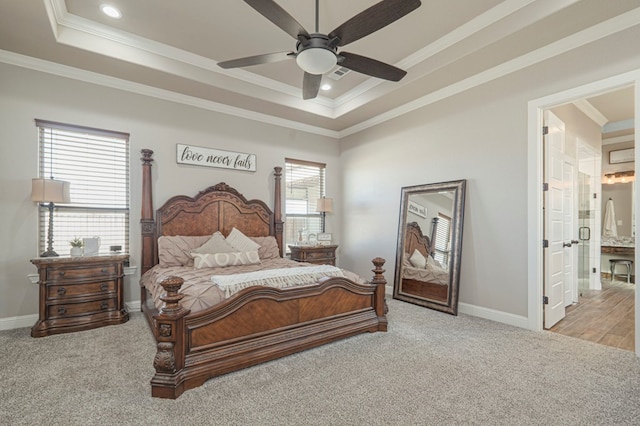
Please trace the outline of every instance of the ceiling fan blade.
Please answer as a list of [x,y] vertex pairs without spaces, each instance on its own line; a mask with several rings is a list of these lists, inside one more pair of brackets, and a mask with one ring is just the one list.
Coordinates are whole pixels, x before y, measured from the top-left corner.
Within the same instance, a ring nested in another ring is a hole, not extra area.
[[390,24],[416,9],[421,5],[421,0],[383,0],[358,14],[342,24],[328,35],[330,39],[337,37],[340,39],[338,46],[344,46],[368,35]]
[[305,100],[312,99],[316,97],[319,91],[322,79],[322,75],[311,74],[306,72],[305,71],[303,81],[303,99]]
[[382,79],[393,81],[400,81],[407,73],[406,71],[388,64],[370,58],[347,52],[340,52],[338,61],[339,65],[354,71]]
[[224,69],[242,67],[269,63],[283,61],[283,60],[295,58],[295,54],[292,52],[279,52],[275,53],[264,54],[219,62],[216,64]]
[[279,27],[294,38],[297,39],[299,34],[303,34],[308,38],[309,34],[300,23],[281,7],[278,4],[271,0],[245,0],[246,3],[270,21]]

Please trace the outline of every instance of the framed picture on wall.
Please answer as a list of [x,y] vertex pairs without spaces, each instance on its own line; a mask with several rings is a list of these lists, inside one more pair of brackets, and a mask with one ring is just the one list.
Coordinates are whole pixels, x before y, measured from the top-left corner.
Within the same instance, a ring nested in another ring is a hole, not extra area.
[[609,163],[612,164],[631,162],[635,162],[634,148],[629,148],[627,149],[617,150],[613,150],[609,152]]

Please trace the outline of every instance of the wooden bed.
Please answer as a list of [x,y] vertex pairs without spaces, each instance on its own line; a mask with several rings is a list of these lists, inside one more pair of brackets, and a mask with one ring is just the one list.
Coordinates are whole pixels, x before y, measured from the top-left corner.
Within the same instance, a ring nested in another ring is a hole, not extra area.
[[[437,220],[432,228],[431,239],[423,234],[420,227],[417,222],[411,222],[406,225],[405,242],[405,256],[408,258],[416,249],[425,257],[433,256],[434,250],[431,243],[436,233]],[[449,286],[445,286],[437,283],[433,283],[409,279],[402,277],[402,291],[436,301],[447,301],[449,296]]]
[[[280,289],[258,286],[246,288],[215,306],[193,313],[181,306],[183,278],[169,277],[161,283],[165,291],[160,309],[156,308],[147,289],[142,286],[142,308],[157,343],[157,352],[154,359],[155,374],[151,381],[152,397],[177,398],[186,390],[199,386],[210,378],[361,333],[387,330],[384,269],[384,259],[376,258],[371,283],[359,284],[343,277],[325,278],[317,285]],[[141,219],[142,239],[142,274],[158,263],[158,237],[180,235],[195,236],[210,235],[217,231],[226,235],[235,227],[249,237],[275,236],[283,256],[283,223],[281,219],[281,167],[275,167],[274,211],[260,200],[247,201],[238,191],[223,183],[205,189],[194,197],[180,195],[170,199],[153,214],[151,168],[153,151],[146,149],[142,151],[143,178]]]

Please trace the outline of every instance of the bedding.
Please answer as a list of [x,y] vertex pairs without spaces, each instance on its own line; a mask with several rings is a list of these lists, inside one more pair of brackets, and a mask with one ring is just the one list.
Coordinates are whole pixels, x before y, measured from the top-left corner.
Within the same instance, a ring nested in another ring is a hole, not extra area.
[[[184,283],[181,288],[180,293],[184,294],[181,304],[184,308],[196,312],[209,308],[218,304],[226,299],[225,291],[212,281],[212,276],[243,274],[264,270],[290,268],[313,265],[278,257],[274,259],[262,259],[260,264],[233,266],[222,268],[209,268],[197,269],[192,266],[176,266],[164,267],[157,265],[145,273],[141,278],[141,283],[149,292],[157,309],[162,306],[161,296],[164,291],[159,283],[172,276],[178,276],[184,279]],[[341,270],[344,277],[359,283],[365,283],[363,279],[353,272]]]

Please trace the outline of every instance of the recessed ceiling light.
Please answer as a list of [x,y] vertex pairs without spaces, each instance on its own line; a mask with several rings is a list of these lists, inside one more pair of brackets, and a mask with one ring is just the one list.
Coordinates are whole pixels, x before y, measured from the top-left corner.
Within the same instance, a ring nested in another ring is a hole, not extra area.
[[101,11],[106,15],[112,18],[119,19],[123,16],[120,10],[115,7],[111,5],[106,4],[102,4],[100,7]]
[[327,91],[331,89],[332,86],[329,84],[323,84],[321,87],[321,88],[323,91]]

